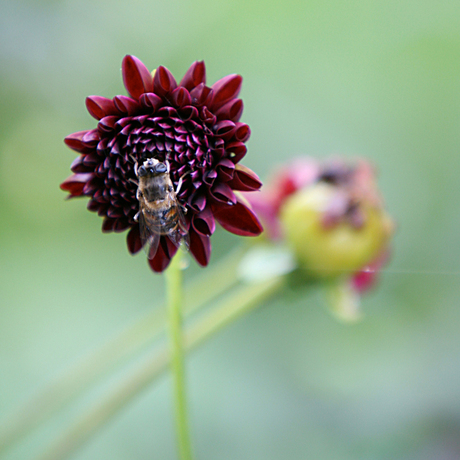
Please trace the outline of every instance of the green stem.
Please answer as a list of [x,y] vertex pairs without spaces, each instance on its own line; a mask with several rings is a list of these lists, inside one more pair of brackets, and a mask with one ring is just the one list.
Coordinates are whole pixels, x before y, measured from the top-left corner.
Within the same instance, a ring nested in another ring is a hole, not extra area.
[[[82,445],[133,399],[146,388],[168,368],[170,357],[167,350],[165,346],[162,349],[150,355],[137,369],[133,370],[114,388],[73,422],[60,437],[53,442],[39,460],[63,460]],[[284,279],[280,277],[265,282],[238,288],[234,294],[205,314],[185,331],[184,344],[186,351],[190,351],[226,326],[253,309],[280,290],[284,284]]]
[[171,352],[171,367],[174,383],[174,393],[176,420],[176,425],[180,458],[183,460],[192,460],[193,457],[191,448],[187,412],[185,380],[184,357],[182,325],[182,307],[183,301],[182,270],[182,252],[179,250],[172,260],[165,274],[168,311],[169,328]]
[[[40,424],[51,418],[55,413],[74,400],[95,382],[126,361],[155,340],[164,329],[165,318],[164,309],[159,308],[139,317],[115,336],[64,371],[51,382],[39,390],[20,406],[2,420],[0,424],[0,454],[31,431]],[[236,282],[236,268],[243,252],[238,249],[214,265],[214,269],[195,277],[186,289],[185,300],[192,299],[185,303],[185,313],[190,314],[194,312],[218,295],[230,289]]]

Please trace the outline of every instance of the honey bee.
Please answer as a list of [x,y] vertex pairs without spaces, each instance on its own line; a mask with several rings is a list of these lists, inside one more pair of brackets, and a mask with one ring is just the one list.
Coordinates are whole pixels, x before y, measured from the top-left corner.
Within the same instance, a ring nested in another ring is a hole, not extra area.
[[167,236],[178,248],[182,240],[188,249],[189,243],[186,221],[183,214],[187,209],[178,202],[177,196],[182,184],[182,176],[175,191],[170,176],[170,166],[168,161],[162,162],[153,158],[146,159],[140,167],[135,160],[134,172],[138,179],[136,197],[139,202],[139,212],[134,216],[134,220],[139,222],[141,239],[149,258],[153,258],[157,251],[161,236]]

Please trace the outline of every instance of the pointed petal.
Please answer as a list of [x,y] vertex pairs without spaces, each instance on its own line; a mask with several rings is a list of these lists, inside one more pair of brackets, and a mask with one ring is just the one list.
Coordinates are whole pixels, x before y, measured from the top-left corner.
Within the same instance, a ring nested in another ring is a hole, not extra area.
[[262,226],[254,212],[240,201],[239,201],[234,205],[230,206],[214,205],[213,210],[214,216],[221,226],[226,230],[232,233],[243,236],[257,236],[261,234],[263,230]]
[[98,96],[90,96],[86,98],[86,107],[88,111],[95,119],[99,120],[107,116],[112,115],[120,115],[120,111],[116,108],[112,100],[104,97]]
[[182,79],[179,85],[185,88],[190,91],[194,88],[202,83],[206,83],[206,71],[204,61],[195,61],[190,67]]
[[243,165],[237,164],[232,180],[226,183],[234,190],[245,191],[252,191],[259,190],[262,185],[262,183],[257,175],[251,170]]
[[137,99],[144,93],[153,91],[153,77],[145,65],[137,57],[130,55],[126,55],[122,62],[122,74],[125,87],[130,95],[135,99]]
[[217,110],[216,115],[218,121],[223,120],[230,120],[234,122],[237,122],[241,116],[243,111],[243,101],[240,99],[231,99],[230,101],[224,104],[221,108]]
[[207,208],[198,214],[193,215],[192,225],[195,230],[200,234],[204,236],[210,236],[214,233],[215,229],[215,221],[211,210],[208,206]]
[[182,87],[178,87],[172,92],[171,97],[171,101],[173,105],[173,106],[178,107],[180,108],[185,106],[189,106],[191,102],[191,98],[190,94],[186,89]]
[[198,263],[202,266],[206,266],[208,265],[211,253],[211,245],[210,238],[207,236],[201,235],[192,228],[190,228],[189,236],[190,238],[190,251],[193,256]]
[[154,79],[154,91],[158,96],[163,97],[167,94],[173,91],[177,86],[177,84],[173,76],[169,70],[162,66],[161,66],[156,69]]
[[235,168],[235,164],[229,159],[227,158],[223,158],[219,163],[216,168],[218,172],[219,176],[219,178],[228,184],[232,189],[236,189],[227,181],[231,181],[234,175]]
[[239,75],[233,74],[225,77],[221,79],[212,85],[212,88],[214,92],[214,97],[212,105],[210,110],[216,110],[231,99],[236,97],[239,93],[241,88],[242,82],[242,77]]
[[237,141],[239,142],[233,142],[228,144],[226,148],[226,150],[232,162],[236,164],[237,163],[244,157],[247,151],[247,149],[246,145],[242,142]]
[[246,123],[237,122],[236,125],[235,138],[236,140],[241,142],[245,142],[249,139],[251,132],[249,127]]
[[231,188],[225,183],[220,183],[213,187],[210,192],[214,199],[221,203],[228,204],[230,203],[235,204],[237,201],[236,197],[233,192]]
[[160,273],[166,269],[169,264],[172,257],[174,256],[178,249],[169,238],[162,236],[155,255],[153,258],[149,259],[149,264],[153,271]]
[[120,95],[113,97],[113,101],[117,109],[124,114],[132,116],[139,112],[140,106],[139,102],[133,99],[126,96]]
[[152,108],[154,113],[158,108],[162,107],[163,102],[161,98],[157,95],[155,93],[149,92],[150,93],[145,93],[141,95],[140,100],[141,104],[145,107]]
[[214,131],[216,136],[225,139],[223,140],[228,140],[232,137],[236,130],[236,124],[229,120],[223,120],[219,122],[215,125]]
[[192,104],[197,107],[201,106],[205,104],[210,105],[214,95],[214,93],[212,89],[208,87],[203,83],[202,83],[189,92],[192,98]]
[[83,143],[83,138],[90,130],[85,130],[71,134],[64,139],[65,144],[72,149],[80,153],[89,153],[93,151],[93,148],[89,147]]
[[127,236],[127,241],[128,251],[133,255],[140,251],[142,248],[142,243],[140,235],[140,231],[139,224],[135,224],[128,233]]
[[103,233],[107,233],[112,232],[116,223],[116,219],[111,219],[113,218],[106,217],[103,222],[102,227],[102,231]]
[[87,173],[93,171],[94,169],[93,167],[86,165],[85,166],[84,160],[86,157],[86,155],[82,155],[78,157],[72,162],[70,170],[74,173]]
[[83,191],[85,185],[94,177],[94,173],[79,173],[71,176],[64,181],[60,186],[61,189],[70,193],[70,197],[80,196],[84,194]]

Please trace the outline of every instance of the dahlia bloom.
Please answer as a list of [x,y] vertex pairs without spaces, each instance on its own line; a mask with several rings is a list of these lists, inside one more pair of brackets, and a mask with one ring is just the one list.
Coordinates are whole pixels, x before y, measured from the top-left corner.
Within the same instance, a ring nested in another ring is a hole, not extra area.
[[[167,68],[159,66],[152,74],[138,58],[128,55],[122,61],[123,81],[129,96],[120,95],[110,99],[99,96],[90,96],[85,100],[88,111],[98,122],[96,129],[77,132],[66,137],[65,143],[80,154],[72,164],[71,169],[74,174],[61,184],[61,188],[70,193],[69,198],[84,196],[90,197],[87,208],[103,217],[102,231],[107,232],[128,230],[127,245],[130,253],[135,255],[142,247],[139,225],[134,219],[140,205],[136,198],[137,180],[134,170],[135,162],[141,164],[145,159],[153,158],[170,164],[170,176],[175,188],[181,178],[183,182],[177,198],[186,211],[185,219],[188,230],[190,252],[199,264],[204,266],[208,264],[211,252],[210,236],[215,232],[215,220],[225,229],[237,235],[257,237],[263,230],[254,212],[238,195],[238,191],[257,191],[262,185],[256,174],[239,163],[247,151],[245,144],[250,135],[249,126],[239,121],[243,108],[243,101],[237,98],[243,79],[238,75],[228,75],[210,87],[206,86],[205,62],[194,62],[178,84]],[[154,272],[163,272],[178,249],[168,236],[162,236],[155,254],[149,255],[149,263]]]
[[305,270],[310,277],[322,279],[345,278],[355,292],[360,293],[370,288],[374,283],[376,275],[388,258],[390,238],[393,232],[393,222],[384,209],[383,201],[377,189],[374,170],[366,160],[360,160],[352,164],[339,159],[321,163],[311,158],[305,157],[296,159],[292,163],[278,169],[272,179],[259,195],[248,195],[248,199],[264,224],[267,237],[274,241],[284,241],[292,251],[299,267]]

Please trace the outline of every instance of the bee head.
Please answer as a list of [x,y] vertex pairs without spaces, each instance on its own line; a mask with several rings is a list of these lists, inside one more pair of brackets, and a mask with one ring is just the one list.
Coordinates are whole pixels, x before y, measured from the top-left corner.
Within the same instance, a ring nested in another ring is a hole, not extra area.
[[155,172],[158,174],[166,173],[167,171],[167,166],[163,163],[160,162],[156,164],[154,168]]
[[138,170],[138,174],[140,177],[144,176],[149,173],[150,174],[161,174],[166,173],[168,169],[165,163],[163,163],[153,158],[148,158],[150,159],[145,160],[142,166],[140,166]]

